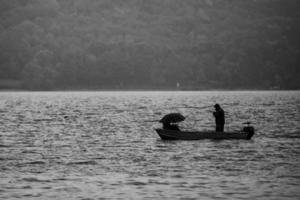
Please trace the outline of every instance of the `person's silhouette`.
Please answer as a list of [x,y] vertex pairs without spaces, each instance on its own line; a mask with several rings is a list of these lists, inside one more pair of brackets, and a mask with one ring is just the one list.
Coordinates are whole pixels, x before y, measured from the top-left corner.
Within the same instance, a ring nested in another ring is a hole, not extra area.
[[220,106],[219,104],[215,104],[214,107],[216,111],[214,113],[213,111],[214,118],[215,116],[216,130],[218,132],[222,132],[224,131],[224,127],[225,121],[224,111]]
[[180,130],[177,124],[163,123],[163,129],[168,130],[173,130],[180,131]]

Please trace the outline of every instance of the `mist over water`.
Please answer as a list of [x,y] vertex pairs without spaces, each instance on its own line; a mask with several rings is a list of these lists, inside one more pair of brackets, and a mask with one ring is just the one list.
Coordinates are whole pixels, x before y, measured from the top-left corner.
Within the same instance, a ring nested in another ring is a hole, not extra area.
[[[100,199],[104,198],[119,199],[178,199],[182,198],[203,199],[299,199],[300,173],[300,91],[267,91],[220,92],[213,92],[0,92],[0,199]],[[180,112],[188,118],[181,126],[182,129],[193,130],[214,129],[214,120],[211,112],[215,103],[219,103],[224,108],[226,116],[225,130],[240,130],[243,126],[242,122],[251,121],[257,132],[251,140],[225,140],[217,141],[211,140],[189,141],[162,141],[153,129],[162,125],[150,120],[160,119],[165,113]],[[183,107],[192,106],[202,107],[212,105],[211,109],[192,109]]]

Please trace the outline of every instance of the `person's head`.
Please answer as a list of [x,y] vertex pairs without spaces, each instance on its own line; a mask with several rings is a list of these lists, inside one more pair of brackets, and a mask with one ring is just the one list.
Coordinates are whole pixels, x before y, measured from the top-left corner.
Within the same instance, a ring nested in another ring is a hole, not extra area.
[[217,111],[218,110],[221,108],[219,104],[215,104],[214,107]]

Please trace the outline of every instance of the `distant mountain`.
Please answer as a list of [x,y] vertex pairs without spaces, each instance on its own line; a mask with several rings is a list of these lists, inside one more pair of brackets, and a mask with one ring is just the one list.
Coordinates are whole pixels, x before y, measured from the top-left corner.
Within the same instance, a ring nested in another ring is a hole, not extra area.
[[106,89],[174,89],[178,86],[183,89],[300,89],[299,71],[300,43],[300,5],[299,0],[249,0],[245,1],[235,0],[74,0],[0,0],[0,88],[9,88],[9,83],[14,83],[11,87],[20,87],[26,89]]

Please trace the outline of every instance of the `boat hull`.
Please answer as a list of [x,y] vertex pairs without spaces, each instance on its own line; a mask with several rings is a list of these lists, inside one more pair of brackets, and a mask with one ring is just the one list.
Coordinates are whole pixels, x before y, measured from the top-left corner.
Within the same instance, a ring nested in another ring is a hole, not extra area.
[[192,140],[211,139],[244,139],[249,140],[254,135],[254,131],[249,132],[243,131],[229,132],[225,132],[205,131],[197,131],[193,132],[183,131],[170,130],[160,129],[155,129],[161,139],[166,140]]

